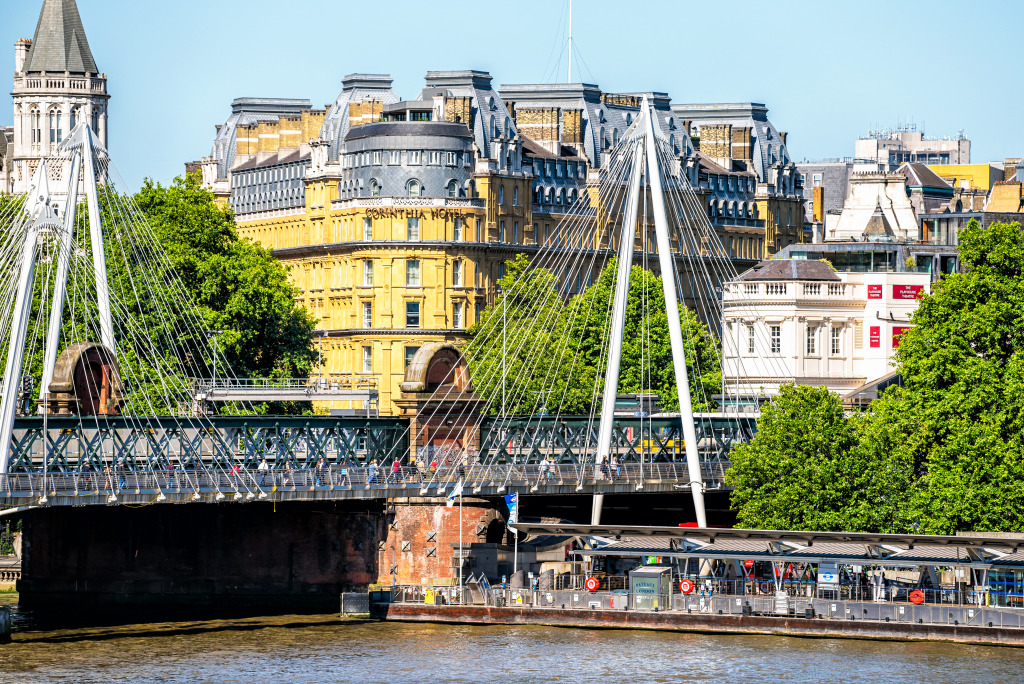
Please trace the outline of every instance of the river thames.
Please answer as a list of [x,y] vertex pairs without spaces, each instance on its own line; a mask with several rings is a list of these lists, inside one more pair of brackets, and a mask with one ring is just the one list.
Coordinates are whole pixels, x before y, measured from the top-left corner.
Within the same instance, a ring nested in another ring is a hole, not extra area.
[[458,626],[345,620],[326,615],[258,618],[65,629],[46,628],[21,619],[12,643],[0,645],[0,681],[19,682],[290,682],[594,682],[757,681],[1018,682],[1024,672],[1024,650],[951,644],[688,634],[646,631],[594,630],[524,626]]

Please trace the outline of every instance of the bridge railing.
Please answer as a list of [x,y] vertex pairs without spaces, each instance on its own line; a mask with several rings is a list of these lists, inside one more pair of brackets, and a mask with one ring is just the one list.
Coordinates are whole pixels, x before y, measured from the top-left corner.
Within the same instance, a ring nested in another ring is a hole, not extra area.
[[[458,481],[463,481],[465,496],[485,489],[491,494],[524,490],[572,493],[585,487],[637,491],[651,485],[686,487],[689,483],[688,471],[684,463],[626,464],[606,468],[577,464],[537,465],[499,464],[495,465],[441,466],[433,468],[334,465],[326,468],[216,469],[131,470],[112,468],[96,471],[73,473],[19,473],[0,475],[0,499],[12,503],[30,503],[49,496],[62,497],[62,503],[73,505],[75,501],[86,497],[119,496],[122,492],[162,494],[229,494],[249,498],[279,491],[333,492],[359,490],[355,495],[365,498],[396,496],[446,496]],[[702,464],[706,488],[720,488],[728,463]]]

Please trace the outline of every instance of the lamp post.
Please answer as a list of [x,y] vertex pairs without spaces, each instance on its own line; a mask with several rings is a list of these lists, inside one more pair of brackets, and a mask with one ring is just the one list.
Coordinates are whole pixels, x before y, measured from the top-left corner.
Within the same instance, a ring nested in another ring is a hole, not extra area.
[[217,376],[217,357],[218,351],[217,338],[223,334],[224,330],[208,330],[206,333],[207,337],[213,341],[213,352],[212,375],[212,382],[215,387]]
[[326,335],[326,331],[322,330],[314,331],[318,339],[318,388],[323,388],[322,369],[323,365],[322,344],[323,337]]

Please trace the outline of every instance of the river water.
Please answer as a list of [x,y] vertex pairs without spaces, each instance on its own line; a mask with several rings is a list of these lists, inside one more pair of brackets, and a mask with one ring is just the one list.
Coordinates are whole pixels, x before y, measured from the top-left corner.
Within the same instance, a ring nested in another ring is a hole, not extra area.
[[332,615],[241,619],[66,629],[48,629],[21,617],[12,643],[0,644],[0,681],[27,684],[38,682],[318,682],[610,682],[747,681],[880,682],[1017,682],[1024,678],[1024,649],[922,643],[711,635],[645,631],[593,630],[523,626],[457,626],[341,620]]

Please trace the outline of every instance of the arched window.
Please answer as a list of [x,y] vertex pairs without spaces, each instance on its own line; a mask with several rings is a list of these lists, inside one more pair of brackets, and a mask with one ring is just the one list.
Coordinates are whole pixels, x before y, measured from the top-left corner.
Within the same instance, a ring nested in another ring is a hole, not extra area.
[[613,129],[613,145],[617,145],[619,141],[619,135],[617,129]]
[[674,135],[670,135],[669,138],[670,149],[671,149],[673,153],[677,152],[675,144],[675,140]]
[[627,126],[631,124],[632,122],[632,117],[631,113],[627,113],[626,116],[626,122]]
[[570,194],[570,201],[573,205],[574,204],[576,203],[578,197],[577,190],[573,189]]
[[495,101],[493,97],[490,97],[488,101],[489,106],[491,110],[495,109]]
[[599,110],[598,115],[598,119],[600,123],[604,123],[605,121],[605,115],[603,110]]
[[674,120],[671,116],[668,120],[668,124],[669,130],[675,130],[676,126]]
[[474,198],[477,197],[477,193],[474,179],[469,181],[468,190],[469,196]]
[[378,181],[375,179],[371,179],[369,184],[370,188],[370,192],[371,196],[380,196],[380,187]]
[[560,204],[565,204],[565,191],[564,189],[560,189],[558,194],[558,198],[557,203]]
[[99,133],[100,111],[100,107],[93,107],[92,112],[92,122],[91,126],[94,133]]
[[81,112],[80,107],[76,107],[78,106],[72,108],[70,116],[70,120],[69,131],[73,131],[76,126],[80,121],[81,116]]
[[708,211],[709,217],[715,217],[716,213],[716,204],[714,200],[710,200],[708,207]]
[[605,128],[601,127],[599,132],[600,136],[600,143],[601,149],[607,149],[607,142]]
[[513,206],[518,206],[518,187],[514,185],[513,192]]
[[50,144],[59,144],[62,139],[62,129],[61,122],[62,113],[56,109],[52,109],[49,113]]
[[40,144],[42,140],[41,113],[38,109],[33,109],[30,111],[31,139],[33,144]]
[[504,134],[506,137],[510,137],[511,125],[510,119],[507,117],[505,117],[504,124]]
[[448,192],[448,197],[458,197],[459,193],[459,185],[457,180],[453,179],[449,181],[447,188]]
[[554,188],[548,188],[546,194],[546,201],[549,205],[554,203]]
[[408,184],[408,196],[413,197],[421,197],[421,186],[418,180],[411,180]]
[[490,122],[491,138],[498,138],[496,119],[493,115],[490,118]]

